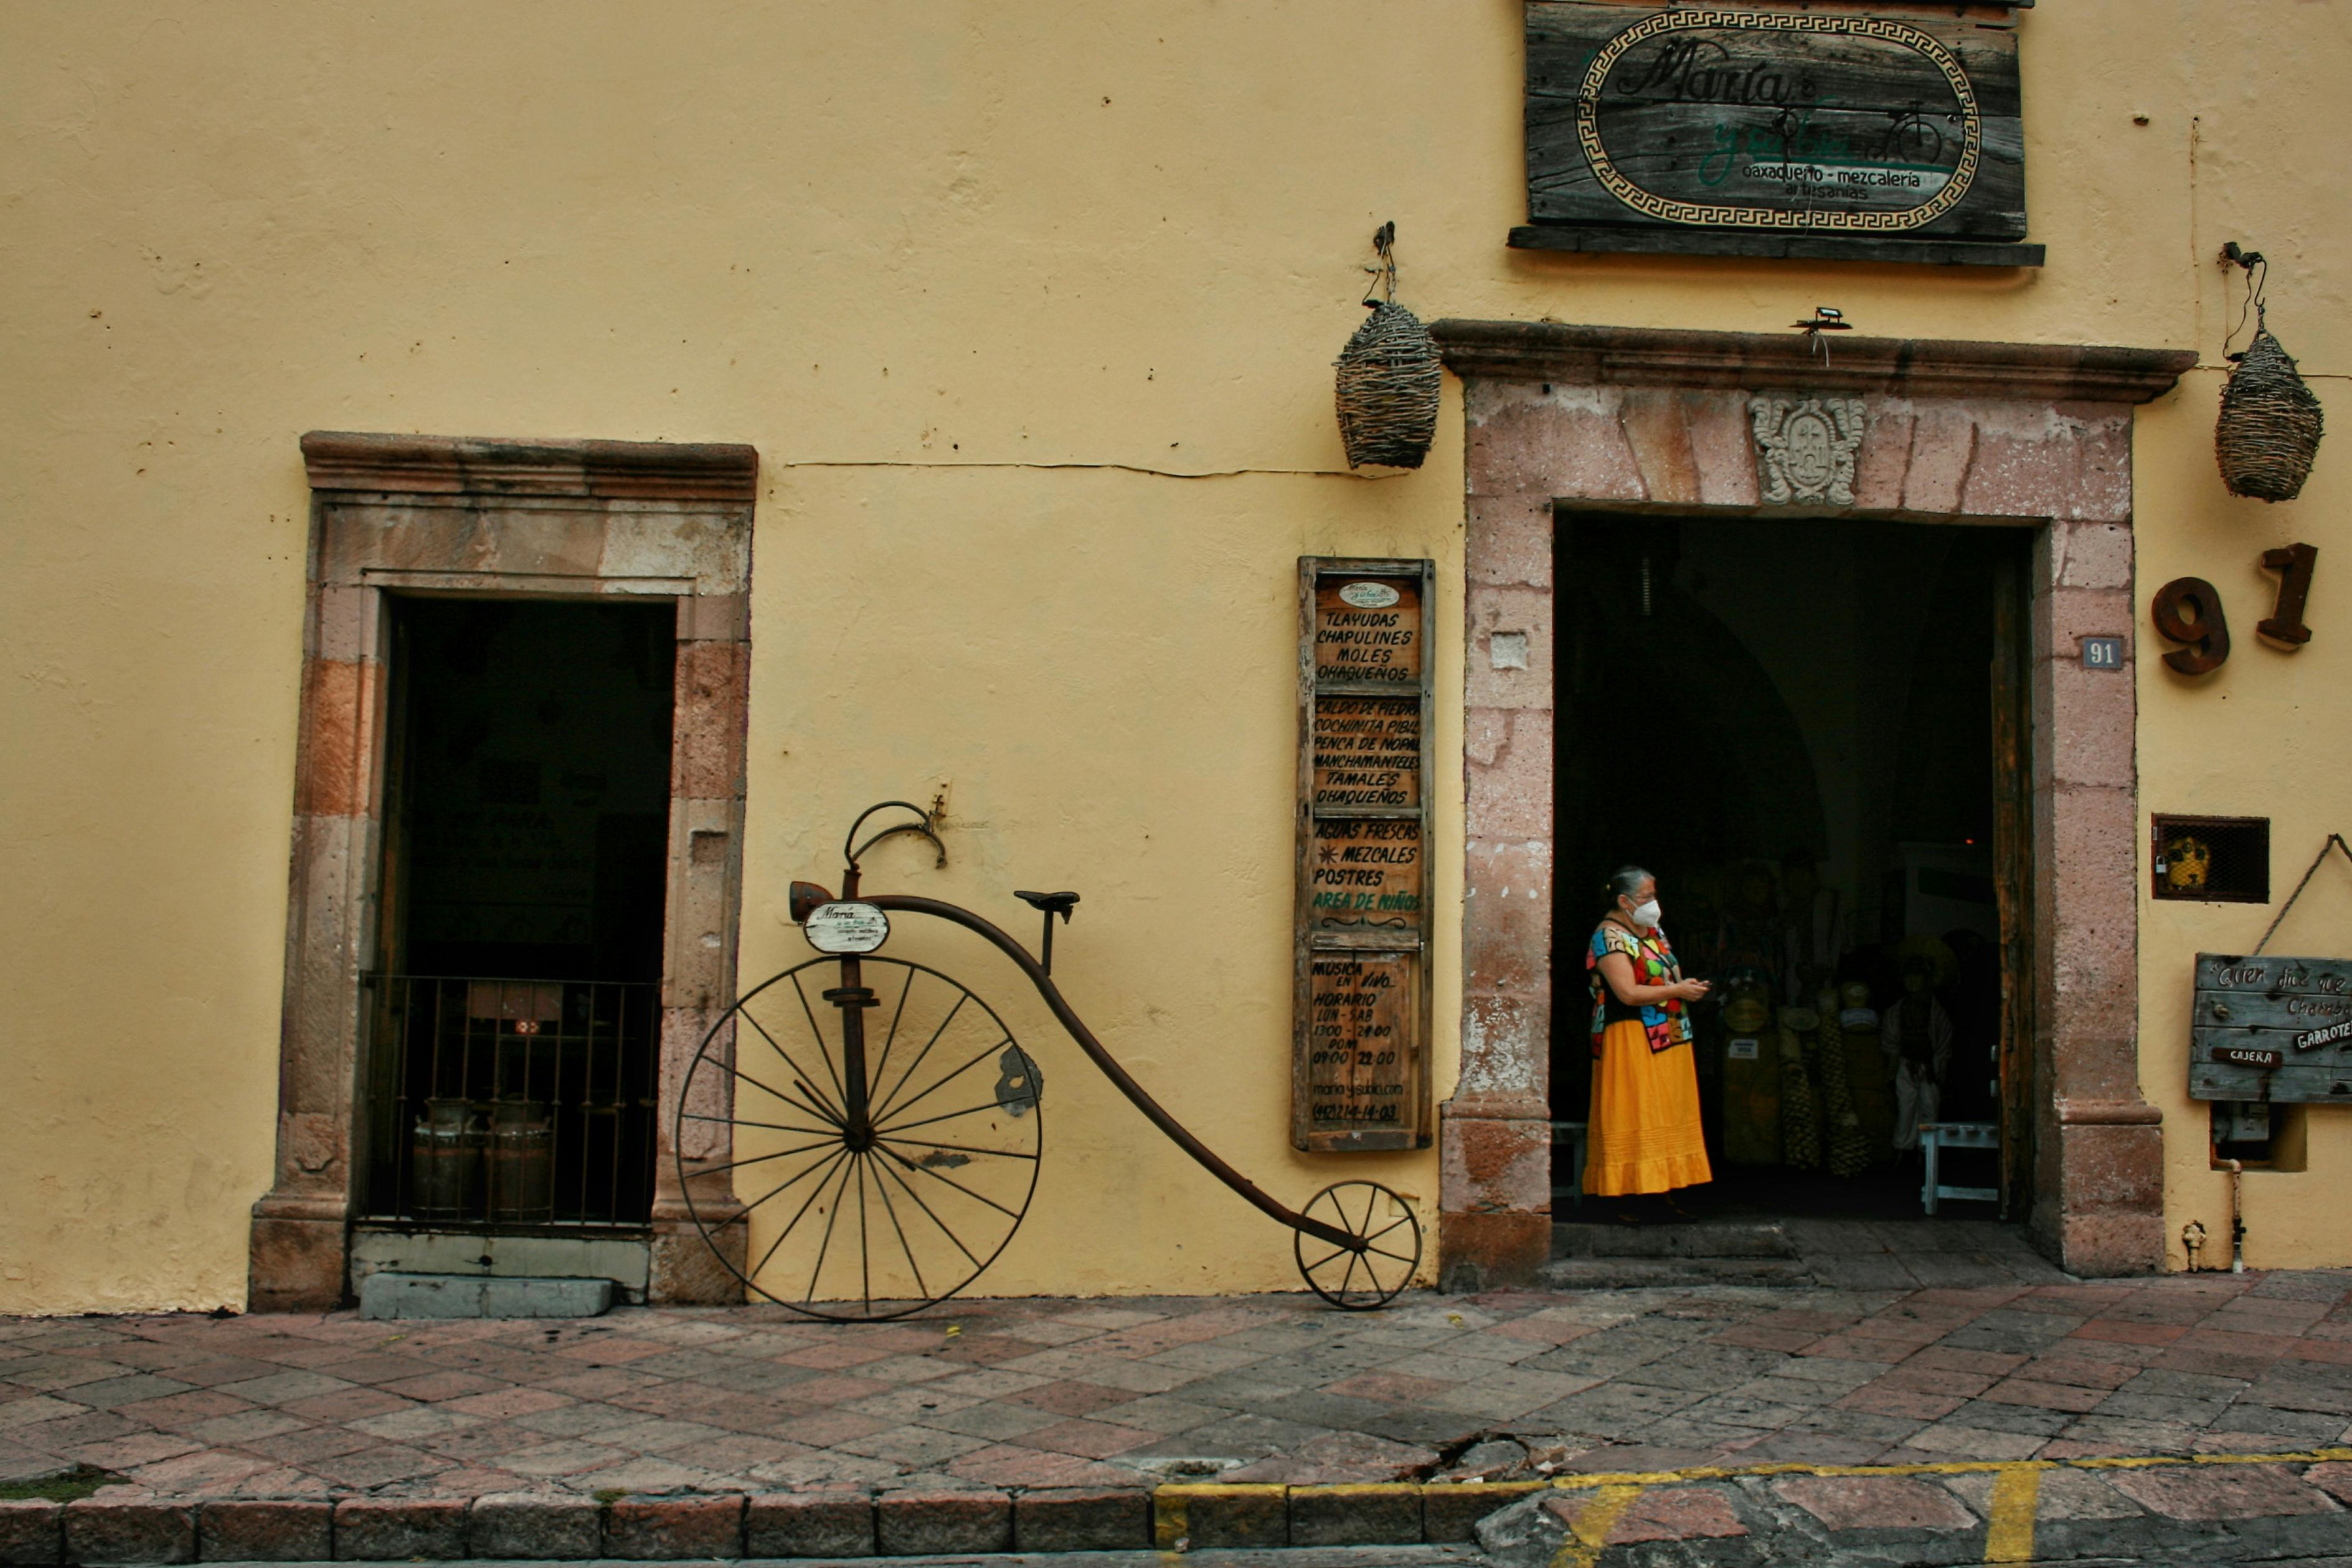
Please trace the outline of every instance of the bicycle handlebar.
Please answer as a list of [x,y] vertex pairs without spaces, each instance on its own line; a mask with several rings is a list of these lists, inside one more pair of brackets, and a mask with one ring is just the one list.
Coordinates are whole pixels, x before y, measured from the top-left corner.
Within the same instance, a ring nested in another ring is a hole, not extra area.
[[1077,1016],[1049,975],[1016,940],[989,921],[961,907],[940,900],[912,895],[852,895],[884,910],[924,913],[963,927],[992,943],[1021,969],[1065,1029],[1103,1073],[1148,1120],[1213,1175],[1272,1219],[1326,1242],[1360,1254],[1367,1247],[1362,1237],[1291,1210],[1271,1197],[1213,1152],[1171,1115],[1124,1068]]

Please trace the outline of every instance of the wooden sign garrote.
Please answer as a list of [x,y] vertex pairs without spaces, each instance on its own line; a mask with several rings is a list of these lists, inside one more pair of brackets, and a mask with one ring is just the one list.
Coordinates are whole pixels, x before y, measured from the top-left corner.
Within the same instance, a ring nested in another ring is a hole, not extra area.
[[1385,1150],[1425,1146],[1431,1140],[1427,803],[1433,798],[1431,734],[1433,672],[1427,646],[1433,562],[1307,557],[1299,562],[1300,626],[1295,945],[1293,1142],[1302,1151]]
[[2190,1076],[2191,1098],[2239,1101],[2290,1101],[2352,1103],[2352,960],[2200,954],[2197,958]]
[[[1676,243],[1725,236],[1845,242],[1856,256],[1919,259],[1970,259],[1885,251],[1883,243],[1936,240],[1999,247],[2001,265],[2039,262],[2019,254],[2025,229],[2023,150],[2016,35],[2008,5],[1797,6],[1774,0],[1739,4],[1627,4],[1621,0],[1528,0],[1526,130],[1530,224],[1646,233],[1653,243],[1626,247],[1565,243],[1559,248],[1726,249],[1722,244]],[[1742,253],[1776,254],[1768,244]]]

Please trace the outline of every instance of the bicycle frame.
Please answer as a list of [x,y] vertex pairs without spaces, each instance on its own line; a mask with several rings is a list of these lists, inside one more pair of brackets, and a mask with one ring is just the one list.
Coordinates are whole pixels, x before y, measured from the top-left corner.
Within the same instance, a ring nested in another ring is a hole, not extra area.
[[[1193,1135],[1135,1080],[1086,1025],[1037,960],[1009,933],[979,914],[946,901],[913,895],[862,895],[859,857],[879,840],[898,833],[917,833],[944,851],[929,826],[929,815],[909,802],[885,802],[859,817],[845,843],[845,859],[840,900],[856,900],[887,911],[928,915],[964,928],[992,944],[1022,971],[1061,1026],[1094,1064],[1148,1120],[1207,1172],[1258,1210],[1293,1230],[1360,1256],[1370,1249],[1364,1238],[1288,1208],[1256,1186]],[[864,1083],[864,1006],[872,1005],[855,994],[862,989],[856,956],[842,956],[844,1056],[850,1109],[849,1141],[871,1138],[871,1128],[865,1123],[866,1087]],[[923,816],[923,825],[904,824],[883,830],[863,845],[854,844],[856,829],[874,811],[895,805]]]

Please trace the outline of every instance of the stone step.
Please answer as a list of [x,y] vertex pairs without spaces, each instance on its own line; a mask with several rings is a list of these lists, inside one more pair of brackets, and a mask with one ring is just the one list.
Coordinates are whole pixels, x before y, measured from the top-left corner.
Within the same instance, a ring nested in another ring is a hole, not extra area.
[[1570,1258],[1557,1259],[1544,1267],[1539,1277],[1545,1289],[1562,1290],[1635,1289],[1728,1285],[1807,1287],[1819,1283],[1810,1268],[1801,1261],[1773,1258]]
[[1553,1224],[1553,1258],[1796,1258],[1800,1253],[1780,1223],[1773,1220],[1705,1220],[1684,1223],[1633,1226],[1584,1222]]
[[360,1287],[361,1314],[363,1319],[574,1319],[600,1316],[612,1308],[615,1283],[609,1279],[524,1277],[409,1273],[382,1270],[367,1276]]

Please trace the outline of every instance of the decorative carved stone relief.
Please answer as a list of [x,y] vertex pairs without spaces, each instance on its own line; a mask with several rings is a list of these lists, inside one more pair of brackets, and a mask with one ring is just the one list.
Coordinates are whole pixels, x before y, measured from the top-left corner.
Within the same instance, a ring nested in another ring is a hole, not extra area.
[[1760,394],[1750,398],[1750,416],[1757,446],[1761,499],[1767,504],[1825,500],[1843,507],[1854,504],[1853,486],[1857,455],[1865,429],[1864,400],[1860,397]]

